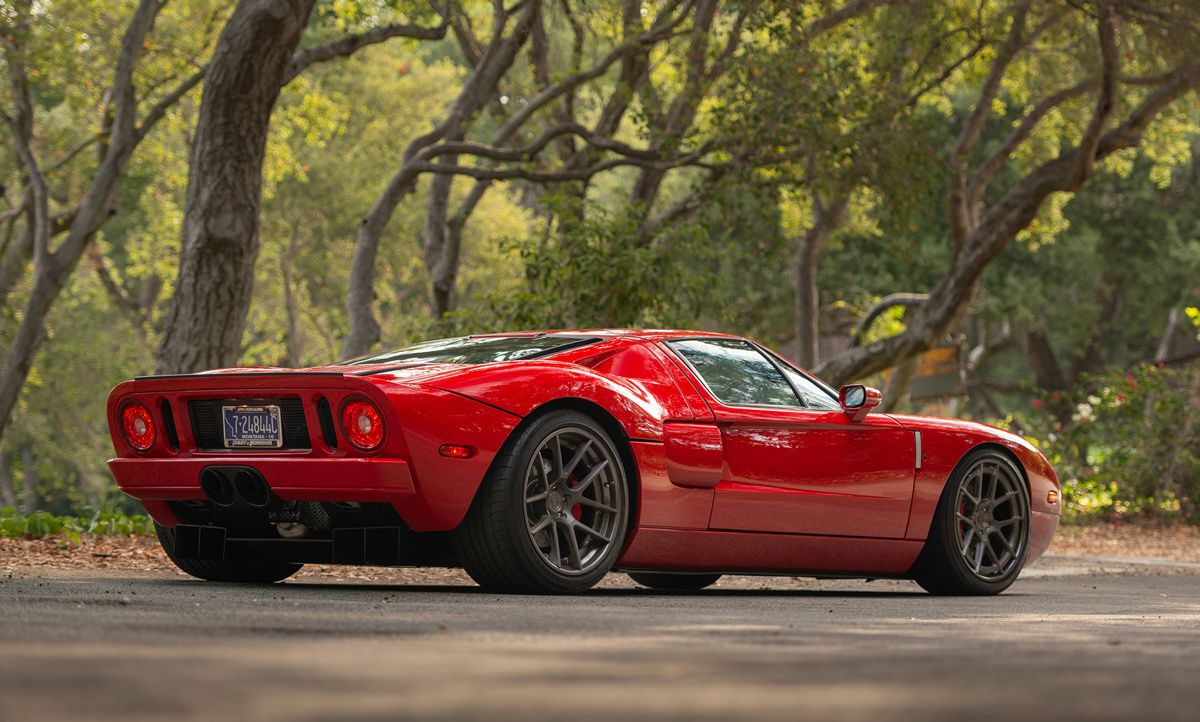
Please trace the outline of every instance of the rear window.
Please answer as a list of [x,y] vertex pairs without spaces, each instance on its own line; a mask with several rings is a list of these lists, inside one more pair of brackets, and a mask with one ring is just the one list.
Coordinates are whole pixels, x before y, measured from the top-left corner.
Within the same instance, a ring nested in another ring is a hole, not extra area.
[[473,336],[437,340],[403,348],[386,351],[341,362],[337,365],[401,364],[420,363],[482,364],[507,361],[536,359],[595,342],[601,339],[588,337],[538,334],[522,336]]

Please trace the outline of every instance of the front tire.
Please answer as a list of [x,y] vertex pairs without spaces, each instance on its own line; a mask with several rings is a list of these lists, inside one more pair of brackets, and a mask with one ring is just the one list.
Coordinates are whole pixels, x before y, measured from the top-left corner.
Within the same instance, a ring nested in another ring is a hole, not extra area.
[[169,559],[181,570],[194,577],[208,581],[266,584],[281,581],[292,576],[302,568],[304,564],[277,562],[212,561],[189,559],[179,559],[174,556],[174,530],[154,523],[156,534]]
[[582,592],[599,582],[613,565],[623,543],[628,522],[630,502],[628,484],[619,453],[605,430],[591,418],[577,411],[559,410],[543,415],[508,441],[498,454],[464,521],[450,534],[454,550],[467,573],[483,588],[501,593],[562,594]]
[[912,578],[925,590],[937,595],[995,595],[1006,589],[1015,581],[1023,566],[1027,555],[1030,526],[1030,501],[1023,475],[1008,457],[991,450],[983,449],[971,453],[964,459],[943,490],[926,544],[911,571]]

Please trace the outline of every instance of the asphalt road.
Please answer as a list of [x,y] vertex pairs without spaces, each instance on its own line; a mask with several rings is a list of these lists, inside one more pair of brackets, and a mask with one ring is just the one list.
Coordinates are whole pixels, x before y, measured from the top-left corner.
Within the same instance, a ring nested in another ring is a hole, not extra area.
[[1164,574],[1143,568],[1143,576],[1112,574],[1024,578],[999,598],[935,598],[903,582],[809,582],[792,589],[744,589],[670,595],[637,589],[602,589],[577,597],[496,596],[468,586],[420,587],[294,583],[251,588],[174,578],[0,579],[0,720],[233,719],[282,720],[378,719],[583,720],[833,719],[846,720],[1200,719],[1200,574]]

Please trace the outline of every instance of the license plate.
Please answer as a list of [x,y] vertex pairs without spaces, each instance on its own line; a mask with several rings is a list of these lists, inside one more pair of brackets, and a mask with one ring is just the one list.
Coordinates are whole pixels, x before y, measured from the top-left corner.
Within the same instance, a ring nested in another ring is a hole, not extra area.
[[224,444],[226,448],[281,448],[283,444],[280,411],[279,406],[222,406]]

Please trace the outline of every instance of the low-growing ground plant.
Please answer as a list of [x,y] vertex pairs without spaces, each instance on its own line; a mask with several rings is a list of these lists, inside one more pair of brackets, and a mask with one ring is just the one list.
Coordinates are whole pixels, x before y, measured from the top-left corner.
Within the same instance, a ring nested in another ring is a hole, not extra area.
[[57,533],[62,533],[73,542],[78,543],[81,534],[108,535],[154,535],[154,529],[152,520],[147,515],[127,515],[121,512],[104,509],[84,508],[82,516],[55,515],[42,511],[25,514],[18,512],[13,506],[0,510],[0,537],[29,537],[38,538]]

